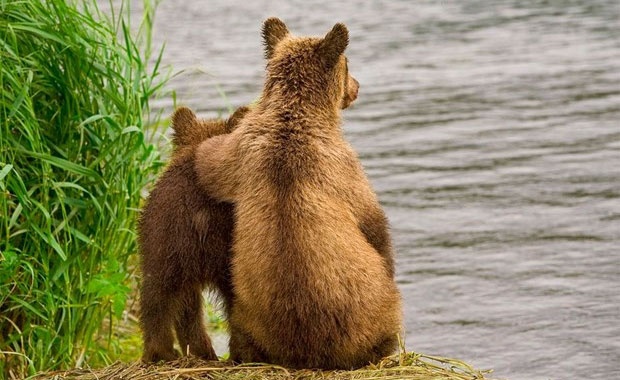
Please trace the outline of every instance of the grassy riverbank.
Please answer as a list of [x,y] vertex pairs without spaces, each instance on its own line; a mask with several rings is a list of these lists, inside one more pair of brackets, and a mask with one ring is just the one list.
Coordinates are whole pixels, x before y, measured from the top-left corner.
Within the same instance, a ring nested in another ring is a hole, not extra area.
[[[122,379],[144,380],[201,379],[251,379],[282,380],[287,379],[300,380],[305,379],[322,380],[366,379],[461,380],[490,380],[490,371],[475,369],[463,361],[411,352],[406,352],[404,347],[400,348],[400,353],[385,359],[377,364],[353,371],[328,371],[292,370],[277,366],[262,364],[249,364],[234,366],[224,361],[218,362],[208,362],[195,358],[185,357],[173,362],[150,365],[145,365],[139,361],[142,349],[142,342],[135,308],[129,307],[125,318],[118,324],[114,333],[124,350],[118,362],[106,367],[86,367],[79,369],[41,373],[34,379],[45,379],[52,378],[56,380],[71,379],[87,380]],[[207,313],[211,329],[221,330],[226,328],[226,324],[210,306]]]
[[144,380],[201,379],[212,379],[231,380],[235,379],[260,380],[316,380],[375,379],[396,380],[400,379],[423,380],[480,380],[489,379],[489,371],[480,371],[472,368],[464,362],[452,359],[443,358],[414,353],[402,353],[385,359],[378,364],[353,371],[330,371],[292,370],[281,367],[261,364],[252,364],[233,366],[223,362],[207,362],[192,358],[184,358],[177,361],[160,365],[148,366],[138,362],[128,364],[116,363],[108,367],[100,369],[84,369],[42,374],[34,379],[52,378],[58,380],[66,379],[85,380],[104,380],[121,379]]

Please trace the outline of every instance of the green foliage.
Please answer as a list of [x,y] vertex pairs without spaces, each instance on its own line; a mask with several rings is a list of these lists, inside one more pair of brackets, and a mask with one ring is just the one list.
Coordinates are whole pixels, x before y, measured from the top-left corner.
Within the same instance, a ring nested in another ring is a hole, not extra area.
[[131,28],[127,1],[107,15],[100,11],[95,0],[73,3],[68,0],[0,0],[0,377],[22,377],[40,370],[108,362],[113,359],[115,348],[110,333],[105,342],[97,340],[104,324],[107,332],[123,313],[128,293],[128,258],[136,251],[135,222],[143,189],[160,166],[159,151],[148,136],[157,136],[156,130],[145,131],[145,127],[158,123],[150,118],[149,100],[159,95],[166,78],[160,74],[160,56],[151,57],[150,40],[154,8],[144,0],[144,17],[139,28]]

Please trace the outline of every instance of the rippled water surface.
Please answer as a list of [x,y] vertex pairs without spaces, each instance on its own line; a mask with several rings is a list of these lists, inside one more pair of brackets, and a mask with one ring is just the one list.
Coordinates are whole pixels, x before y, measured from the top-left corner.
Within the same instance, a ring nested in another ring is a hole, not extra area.
[[[351,71],[361,84],[359,101],[344,113],[346,134],[357,150],[390,218],[397,252],[397,279],[404,298],[407,347],[421,352],[464,359],[479,368],[494,368],[496,377],[514,379],[615,379],[620,368],[620,1],[292,1],[288,2],[169,0],[160,5],[156,25],[157,41],[167,41],[164,62],[186,72],[171,82],[180,102],[197,110],[203,116],[214,116],[223,109],[252,102],[260,93],[264,65],[260,36],[261,21],[271,15],[282,17],[296,34],[324,35],[336,21],[346,22],[352,36],[348,53]],[[157,104],[170,111],[171,103]]]

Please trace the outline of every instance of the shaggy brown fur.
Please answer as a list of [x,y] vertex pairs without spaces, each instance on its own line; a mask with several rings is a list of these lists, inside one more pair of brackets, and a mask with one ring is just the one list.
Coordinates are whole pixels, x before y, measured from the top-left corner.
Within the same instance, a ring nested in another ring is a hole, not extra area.
[[385,216],[353,150],[343,137],[339,110],[349,105],[357,96],[358,84],[348,73],[344,51],[348,43],[348,30],[339,23],[323,38],[299,38],[291,36],[281,20],[273,18],[264,22],[263,34],[268,60],[265,86],[259,102],[248,113],[232,133],[205,140],[196,151],[196,171],[201,185],[212,197],[235,203],[235,224],[232,269],[235,298],[230,318],[231,338],[231,358],[236,361],[264,361],[297,368],[353,368],[375,361],[395,350],[401,320],[400,297],[393,278],[392,250]]
[[230,311],[233,296],[230,275],[230,249],[232,240],[233,216],[232,205],[215,201],[204,193],[198,185],[194,169],[194,152],[198,144],[210,137],[230,132],[247,111],[247,107],[240,107],[228,121],[212,120],[202,121],[188,108],[179,108],[172,117],[174,151],[169,165],[157,182],[141,214],[138,231],[141,256],[142,279],[140,303],[142,308],[140,318],[144,336],[144,348],[143,361],[173,360],[178,355],[173,348],[173,326],[182,351],[208,359],[218,359],[203,326],[203,288],[208,287],[221,295],[226,312]]

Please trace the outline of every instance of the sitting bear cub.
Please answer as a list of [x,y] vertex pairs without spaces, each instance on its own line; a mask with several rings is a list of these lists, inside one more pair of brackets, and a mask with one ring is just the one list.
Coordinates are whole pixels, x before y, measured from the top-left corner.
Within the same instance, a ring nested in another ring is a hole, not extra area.
[[295,368],[348,369],[365,365],[391,353],[396,348],[401,319],[400,296],[393,277],[393,256],[386,218],[355,153],[342,135],[340,112],[357,98],[358,83],[349,75],[347,60],[343,53],[348,44],[348,32],[344,24],[336,24],[324,38],[304,38],[292,36],[283,22],[271,17],[263,24],[263,36],[268,60],[264,88],[259,101],[247,113],[234,131],[205,140],[195,151],[195,169],[200,186],[213,198],[234,204],[235,229],[233,233],[232,279],[234,296],[230,317],[231,340],[230,345],[231,359],[240,362],[267,362]]
[[230,250],[232,239],[233,217],[232,205],[215,201],[204,193],[198,185],[194,167],[194,151],[199,143],[210,137],[230,132],[247,111],[247,107],[241,107],[227,121],[217,120],[200,121],[189,108],[179,108],[173,115],[172,120],[174,149],[169,166],[159,179],[150,195],[139,219],[138,234],[141,257],[142,281],[140,292],[141,315],[140,319],[144,337],[144,349],[143,360],[147,362],[175,359],[178,355],[173,348],[173,327],[183,352],[209,359],[218,360],[210,340],[204,329],[202,291],[206,287],[216,291],[223,300],[225,312],[230,313],[233,295],[230,274]]

